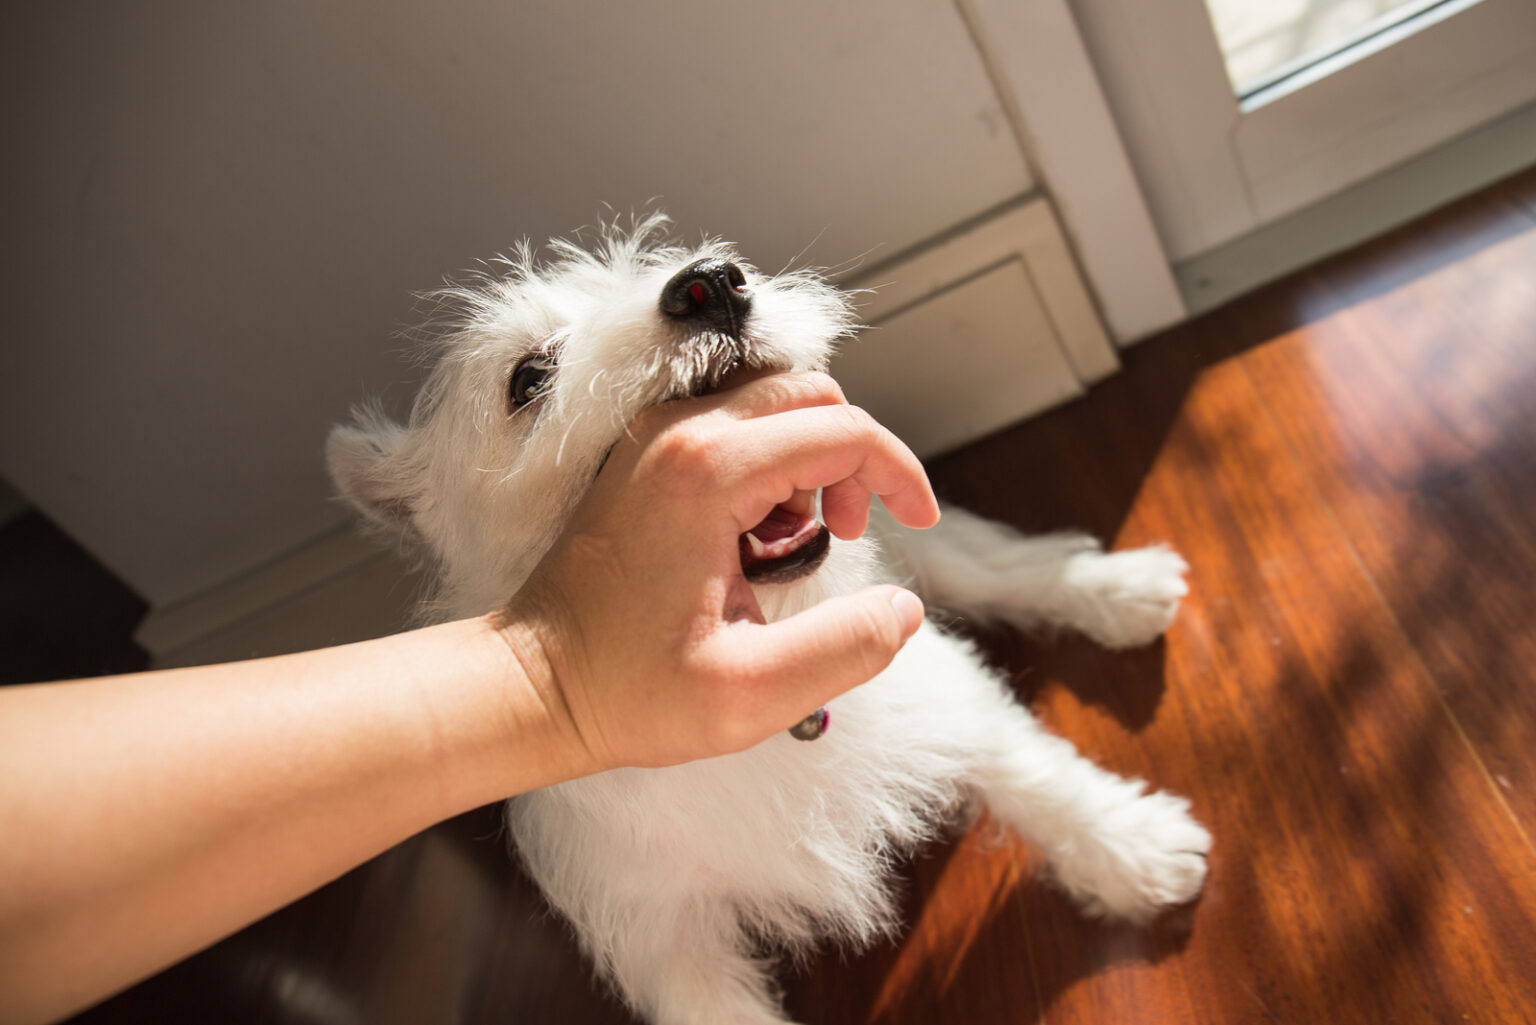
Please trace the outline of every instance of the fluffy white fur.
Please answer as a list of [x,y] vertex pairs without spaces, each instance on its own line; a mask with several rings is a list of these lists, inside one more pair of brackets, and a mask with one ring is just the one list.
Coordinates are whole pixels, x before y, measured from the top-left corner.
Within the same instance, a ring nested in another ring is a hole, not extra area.
[[[858,945],[895,928],[890,878],[897,859],[978,804],[1042,849],[1056,880],[1089,912],[1140,920],[1194,897],[1203,883],[1209,834],[1189,816],[1187,802],[1103,771],[1041,728],[967,642],[926,623],[886,672],[832,703],[832,729],[815,743],[779,735],[741,754],[668,769],[615,771],[511,799],[507,816],[523,860],[551,903],[570,920],[600,971],[638,1012],[660,1025],[784,1022],[771,975],[773,953],[800,953],[825,936]],[[434,617],[479,615],[503,604],[541,558],[626,423],[644,408],[717,378],[733,360],[784,368],[821,368],[852,323],[844,297],[812,274],[762,275],[720,243],[685,249],[658,241],[665,222],[654,217],[625,232],[605,231],[592,253],[560,242],[542,265],[527,248],[503,270],[442,295],[456,313],[407,427],[366,408],[331,436],[328,457],[338,487],[370,521],[425,549],[441,570]],[[899,580],[915,586],[932,607],[1020,624],[1075,629],[1112,648],[1149,643],[1170,624],[1185,589],[1183,560],[1162,547],[1107,555],[1081,534],[1031,538],[949,507],[933,532],[906,532],[877,515],[879,541],[835,542],[827,561],[810,578],[755,589],[771,620],[879,580]],[[746,273],[753,303],[739,345],[710,332],[686,333],[657,308],[661,288],[678,269],[705,256],[734,260]],[[510,411],[508,375],[530,352],[546,352],[559,362],[549,392],[532,405]]]

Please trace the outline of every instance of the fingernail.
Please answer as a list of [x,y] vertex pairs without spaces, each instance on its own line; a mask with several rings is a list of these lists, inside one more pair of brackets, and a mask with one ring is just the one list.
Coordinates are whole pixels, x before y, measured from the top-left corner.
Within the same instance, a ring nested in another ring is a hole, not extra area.
[[895,589],[890,599],[902,622],[904,638],[909,638],[917,631],[924,617],[924,607],[922,601],[912,592],[902,589]]

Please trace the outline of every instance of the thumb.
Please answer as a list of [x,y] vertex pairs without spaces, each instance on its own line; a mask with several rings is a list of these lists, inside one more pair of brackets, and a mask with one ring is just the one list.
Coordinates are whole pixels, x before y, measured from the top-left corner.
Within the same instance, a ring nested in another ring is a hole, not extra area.
[[773,705],[773,716],[783,719],[786,727],[802,719],[808,711],[851,688],[868,681],[886,667],[922,623],[925,608],[914,593],[895,586],[879,586],[824,601],[803,612],[773,624],[750,626],[750,663],[765,686],[764,703]]

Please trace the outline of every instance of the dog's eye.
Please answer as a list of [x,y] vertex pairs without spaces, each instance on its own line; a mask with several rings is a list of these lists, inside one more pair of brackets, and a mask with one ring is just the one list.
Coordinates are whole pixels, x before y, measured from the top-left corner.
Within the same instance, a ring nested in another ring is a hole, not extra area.
[[518,364],[511,376],[509,386],[509,396],[513,409],[519,408],[533,401],[545,392],[550,385],[550,379],[555,369],[555,363],[549,356],[536,354],[527,357]]

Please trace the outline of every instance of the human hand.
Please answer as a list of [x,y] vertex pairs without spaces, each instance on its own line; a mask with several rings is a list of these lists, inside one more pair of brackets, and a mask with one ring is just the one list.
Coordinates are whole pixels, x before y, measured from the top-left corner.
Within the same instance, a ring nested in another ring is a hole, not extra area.
[[822,488],[822,514],[829,531],[845,539],[863,534],[871,496],[878,494],[900,523],[928,527],[938,520],[938,507],[919,462],[905,446],[861,410],[848,404],[832,378],[811,372],[760,377],[715,395],[666,403],[643,412],[614,450],[565,532],[496,622],[549,710],[578,750],[582,772],[628,765],[657,766],[741,750],[801,720],[809,710],[882,671],[921,623],[922,607],[916,596],[896,587],[879,587],[831,600],[768,626],[742,571],[737,540],[780,503]]

